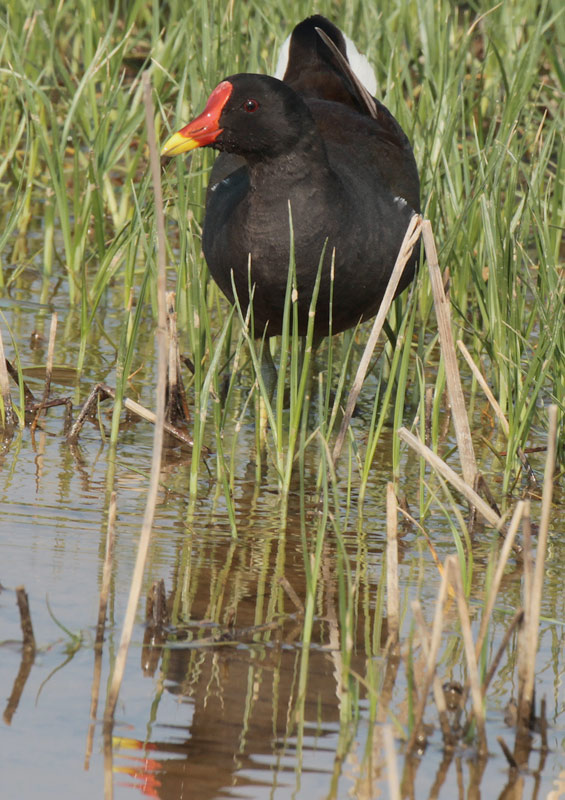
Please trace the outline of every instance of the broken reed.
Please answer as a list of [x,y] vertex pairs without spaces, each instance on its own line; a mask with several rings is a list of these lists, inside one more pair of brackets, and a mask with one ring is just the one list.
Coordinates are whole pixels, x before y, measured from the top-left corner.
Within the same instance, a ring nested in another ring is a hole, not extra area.
[[157,226],[157,270],[158,310],[157,353],[158,368],[156,394],[156,417],[154,431],[151,467],[145,512],[138,544],[138,550],[130,587],[129,597],[125,615],[119,647],[106,700],[104,716],[105,723],[112,725],[114,720],[114,713],[125,669],[128,650],[132,635],[150,541],[159,485],[165,422],[168,349],[167,334],[166,272],[166,255],[165,228],[157,146],[154,127],[154,111],[150,74],[146,71],[143,76],[144,96],[153,188],[155,195],[155,205]]
[[[528,504],[519,502],[495,566],[495,575],[485,597],[480,628],[476,641],[473,641],[468,603],[463,593],[459,560],[454,556],[448,556],[441,571],[442,576],[435,608],[433,628],[429,633],[419,602],[412,601],[412,609],[418,628],[418,638],[426,659],[425,675],[418,685],[418,700],[411,731],[407,743],[407,753],[425,746],[426,736],[423,726],[423,718],[428,702],[429,689],[433,684],[433,694],[446,749],[452,749],[460,737],[468,733],[472,721],[476,723],[478,735],[477,749],[484,757],[487,753],[484,705],[489,685],[513,634],[518,629],[517,683],[519,688],[516,733],[518,749],[520,737],[531,732],[537,719],[534,701],[535,666],[537,653],[541,592],[540,578],[543,574],[547,541],[547,521],[544,509],[551,504],[552,489],[555,464],[556,407],[550,409],[550,425],[538,545],[534,559],[531,547],[529,514],[524,513]],[[470,692],[473,701],[465,725],[452,727],[447,720],[444,690],[440,679],[438,658],[446,604],[450,604],[455,597],[464,644],[468,678],[461,695],[458,717],[463,713]],[[502,577],[520,522],[522,526],[524,571],[522,597],[523,609],[518,609],[507,628],[507,632],[481,682],[479,678],[478,666]],[[391,536],[387,550],[387,593],[394,594],[398,579],[389,568],[389,553],[396,543]],[[536,563],[537,584],[534,589],[530,564]],[[509,749],[502,747],[508,758]]]

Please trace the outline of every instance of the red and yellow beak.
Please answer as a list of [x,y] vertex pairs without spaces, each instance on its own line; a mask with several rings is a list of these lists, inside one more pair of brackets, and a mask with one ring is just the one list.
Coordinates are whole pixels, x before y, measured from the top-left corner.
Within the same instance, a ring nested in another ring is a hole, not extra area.
[[212,144],[223,131],[219,123],[220,117],[233,89],[232,84],[227,81],[223,81],[212,92],[202,113],[187,125],[168,139],[162,148],[161,156],[175,156],[196,148]]

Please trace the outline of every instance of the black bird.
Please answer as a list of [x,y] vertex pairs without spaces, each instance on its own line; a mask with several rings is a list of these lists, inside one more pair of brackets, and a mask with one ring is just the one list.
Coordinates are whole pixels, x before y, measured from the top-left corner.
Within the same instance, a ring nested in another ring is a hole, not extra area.
[[[322,254],[323,266],[315,319],[315,339],[347,329],[375,315],[379,307],[412,213],[419,211],[419,179],[412,148],[403,130],[387,108],[372,97],[374,87],[355,73],[360,56],[338,28],[318,14],[298,24],[283,47],[289,60],[281,69],[282,80],[259,74],[236,74],[225,79],[212,91],[203,113],[167,141],[161,154],[173,156],[205,145],[222,151],[213,168],[207,193],[202,248],[211,274],[232,304],[235,290],[245,313],[249,301],[248,286],[252,286],[255,336],[281,334],[289,264],[292,221],[300,334],[306,333],[309,309]],[[398,293],[413,279],[418,256],[417,247],[403,273]]]

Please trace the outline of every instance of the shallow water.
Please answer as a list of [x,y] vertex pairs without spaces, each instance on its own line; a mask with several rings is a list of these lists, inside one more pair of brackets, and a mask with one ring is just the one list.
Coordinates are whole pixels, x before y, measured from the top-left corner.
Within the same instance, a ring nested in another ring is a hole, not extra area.
[[[164,648],[143,646],[145,627],[141,603],[117,710],[111,749],[106,748],[101,725],[89,726],[95,654],[93,644],[105,543],[111,453],[95,424],[84,428],[78,448],[69,448],[63,434],[63,411],[54,408],[33,437],[28,427],[3,443],[0,453],[1,651],[0,684],[3,688],[4,723],[0,728],[2,800],[109,797],[109,784],[115,798],[332,798],[388,796],[382,722],[394,719],[407,731],[409,713],[407,672],[378,657],[371,659],[381,693],[394,678],[389,712],[372,723],[372,695],[352,679],[346,689],[358,694],[357,717],[348,721],[342,677],[344,652],[340,647],[338,584],[344,562],[332,530],[327,531],[303,707],[297,694],[304,653],[300,612],[276,580],[283,575],[301,600],[306,596],[299,485],[292,487],[284,527],[275,473],[268,465],[256,481],[253,419],[241,430],[236,449],[234,495],[238,539],[232,539],[222,487],[203,469],[197,503],[188,502],[189,455],[178,447],[166,451],[143,594],[162,577],[175,617],[175,635]],[[565,559],[560,496],[555,497],[537,672],[537,694],[546,699],[549,753],[542,757],[539,734],[534,734],[528,766],[513,775],[496,741],[500,735],[512,749],[515,733],[504,721],[506,705],[515,691],[515,671],[505,656],[489,692],[487,712],[488,761],[478,765],[474,748],[458,749],[450,762],[445,762],[435,709],[430,701],[425,718],[433,727],[424,756],[408,762],[397,739],[397,758],[406,797],[504,796],[505,786],[525,797],[565,796],[564,598],[561,577]],[[118,509],[112,583],[97,716],[101,718],[109,670],[117,649],[145,502],[153,434],[147,423],[130,423],[123,428],[114,462]],[[349,516],[344,515],[345,544],[360,598],[355,640],[350,643],[352,673],[367,675],[366,642],[387,635],[377,626],[385,536],[385,486],[390,477],[390,430],[382,437],[360,521],[353,495]],[[399,542],[403,640],[413,624],[408,600],[418,597],[430,622],[440,578],[424,539],[414,528],[402,528]],[[47,328],[50,309],[32,302],[38,288],[31,279],[2,301],[2,310],[17,342],[23,366],[43,365],[45,350],[29,350],[31,331]],[[113,382],[113,350],[102,336],[89,351],[83,375],[69,386],[54,383],[53,394],[69,394],[76,404],[96,381]],[[22,583],[27,590],[39,650],[16,704],[13,692],[21,662],[20,631],[14,588]],[[490,651],[491,658],[520,599],[520,569],[510,564],[497,602]],[[474,538],[475,569],[471,599],[475,630],[493,534],[489,529]],[[77,355],[76,318],[62,305],[55,363],[72,368]],[[442,659],[442,680],[462,681],[464,669],[456,621],[451,618]],[[455,550],[447,519],[438,511],[426,521],[441,560]],[[417,509],[419,485],[419,461],[405,453],[401,486]],[[314,539],[319,512],[314,503],[315,460],[307,468],[306,530]],[[110,340],[119,340],[122,315],[105,308],[99,317]],[[131,387],[151,406],[153,379],[150,368]],[[354,424],[359,437],[368,414],[362,403]],[[148,319],[143,346],[151,356],[152,323]],[[231,630],[235,641],[213,641],[214,634]],[[346,470],[338,482],[345,508]],[[543,453],[534,468],[541,474]]]

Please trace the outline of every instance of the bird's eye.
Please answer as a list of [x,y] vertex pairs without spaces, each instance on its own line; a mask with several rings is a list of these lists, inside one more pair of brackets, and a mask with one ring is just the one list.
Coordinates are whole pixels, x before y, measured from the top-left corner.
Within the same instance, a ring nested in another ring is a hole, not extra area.
[[243,104],[243,108],[246,112],[251,113],[255,112],[259,107],[259,102],[252,98],[248,98]]

